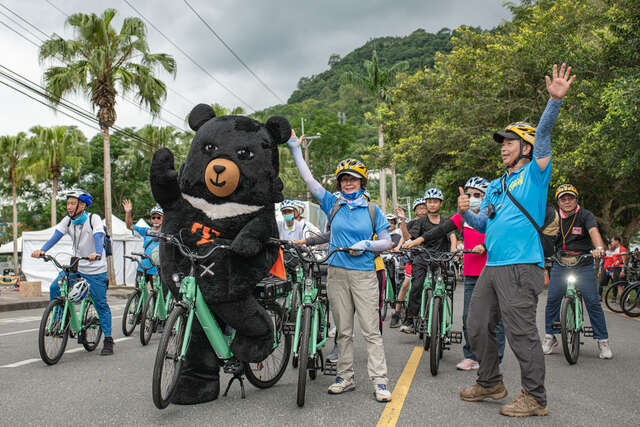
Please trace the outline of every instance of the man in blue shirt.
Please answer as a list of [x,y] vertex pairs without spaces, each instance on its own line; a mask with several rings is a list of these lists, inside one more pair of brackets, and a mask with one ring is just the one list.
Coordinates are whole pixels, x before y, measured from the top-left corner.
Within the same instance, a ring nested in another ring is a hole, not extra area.
[[[159,241],[157,239],[147,235],[148,230],[159,231],[162,225],[163,211],[160,206],[153,207],[150,211],[152,227],[140,227],[133,224],[133,220],[131,215],[132,209],[132,204],[130,200],[124,200],[123,205],[125,212],[125,221],[127,228],[140,235],[143,239],[143,252],[150,258],[153,250],[159,245]],[[152,282],[154,276],[158,274],[157,267],[152,264],[148,259],[143,259],[137,269],[138,274],[144,274],[147,282]]]
[[508,341],[520,364],[521,372],[522,392],[514,401],[501,407],[500,413],[509,416],[542,416],[548,413],[544,382],[545,374],[544,356],[536,324],[536,312],[538,297],[544,286],[544,257],[539,235],[533,224],[507,194],[509,191],[540,227],[544,222],[547,194],[552,165],[550,135],[562,101],[575,77],[570,76],[571,68],[563,64],[558,73],[557,65],[553,65],[553,78],[546,76],[546,85],[550,98],[536,128],[527,123],[520,122],[509,125],[505,131],[493,134],[495,141],[502,144],[501,155],[507,170],[502,176],[490,183],[479,212],[475,214],[469,208],[469,196],[460,188],[458,210],[469,224],[478,231],[486,233],[487,262],[474,290],[470,304],[467,326],[473,352],[477,355],[480,364],[477,383],[460,391],[460,398],[466,401],[481,401],[487,398],[498,400],[508,395],[499,368],[498,349],[495,332],[497,321],[502,319]]

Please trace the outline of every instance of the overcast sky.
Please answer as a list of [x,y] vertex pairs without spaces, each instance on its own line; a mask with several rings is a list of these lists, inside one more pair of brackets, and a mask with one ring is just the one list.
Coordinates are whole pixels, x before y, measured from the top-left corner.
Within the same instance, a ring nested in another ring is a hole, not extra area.
[[[435,33],[443,27],[454,28],[462,24],[492,28],[511,15],[502,5],[503,0],[377,0],[359,1],[221,0],[187,0],[195,9],[257,75],[285,102],[294,89],[300,77],[319,73],[326,69],[329,56],[334,52],[343,56],[372,38],[382,36],[405,36],[419,28]],[[208,76],[148,25],[148,38],[151,51],[172,54],[179,65],[176,78],[160,74],[170,90],[161,117],[183,128],[185,123],[173,115],[183,118],[197,102],[218,102],[228,107],[242,106],[248,111],[258,110],[281,102],[261,85],[214,36],[182,0],[129,0],[141,13],[212,75],[241,99],[237,99]],[[6,17],[11,17],[39,37],[44,36],[25,24],[5,9],[0,6],[0,64],[40,84],[45,66],[38,63],[36,47],[8,29],[4,24],[8,25],[39,45],[38,39]],[[78,124],[72,120],[0,84],[0,135],[14,134],[35,125]],[[66,38],[72,37],[72,31],[64,25],[66,17],[44,0],[0,0],[0,2],[49,35],[54,32]],[[122,17],[138,15],[122,0],[48,0],[65,13],[101,13],[105,7],[115,8],[120,12],[115,26],[119,30]],[[117,125],[141,127],[151,121],[150,115],[120,98],[117,105]],[[89,103],[82,97],[69,98],[89,110]],[[96,130],[80,125],[88,136],[94,136]],[[156,118],[154,125],[167,125],[165,121]]]

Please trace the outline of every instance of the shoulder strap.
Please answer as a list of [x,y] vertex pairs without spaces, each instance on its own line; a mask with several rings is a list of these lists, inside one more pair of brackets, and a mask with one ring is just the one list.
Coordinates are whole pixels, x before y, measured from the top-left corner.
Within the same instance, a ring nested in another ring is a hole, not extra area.
[[368,210],[372,225],[372,239],[375,234],[376,215],[377,215],[376,205],[371,203],[367,202],[368,206]]
[[339,203],[339,199],[337,199],[332,207],[329,218],[329,221],[328,224],[330,228],[331,223],[341,206]]
[[507,187],[506,189],[506,193],[507,195],[510,199],[526,217],[531,223],[533,225],[540,237],[542,237],[542,231],[538,224],[535,221],[528,212],[515,198],[511,193]]
[[90,213],[89,216],[89,222],[92,232],[93,230],[92,219],[93,213]]

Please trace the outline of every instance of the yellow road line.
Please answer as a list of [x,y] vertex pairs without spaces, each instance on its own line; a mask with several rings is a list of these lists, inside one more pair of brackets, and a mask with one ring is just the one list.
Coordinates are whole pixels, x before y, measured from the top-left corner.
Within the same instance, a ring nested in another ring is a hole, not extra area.
[[395,426],[400,415],[406,397],[408,393],[414,376],[424,351],[421,346],[416,346],[407,362],[403,371],[392,393],[392,399],[385,407],[377,424],[378,427],[389,426]]
[[613,314],[614,314],[634,320],[639,321],[640,321],[640,318],[638,317],[633,317],[629,316],[624,313],[617,313],[610,310],[607,307],[603,306],[603,310],[604,310]]

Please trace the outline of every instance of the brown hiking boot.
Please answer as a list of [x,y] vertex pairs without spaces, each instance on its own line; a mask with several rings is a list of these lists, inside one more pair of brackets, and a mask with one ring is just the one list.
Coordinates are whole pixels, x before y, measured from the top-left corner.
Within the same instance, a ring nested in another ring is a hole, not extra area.
[[502,406],[500,410],[500,414],[507,416],[515,417],[544,416],[548,414],[548,406],[543,407],[536,399],[523,389],[520,395],[511,402]]
[[495,386],[488,388],[483,387],[477,383],[470,387],[466,387],[460,391],[460,398],[465,401],[474,402],[482,401],[487,398],[490,398],[494,400],[498,400],[503,398],[507,396],[507,391],[502,380],[500,383]]

